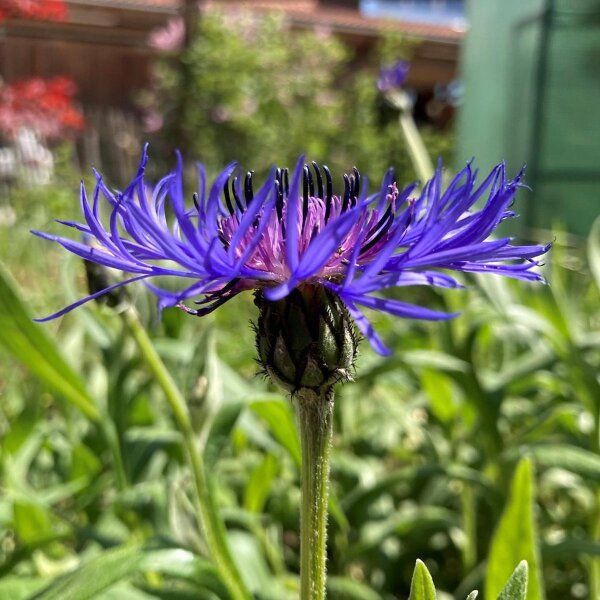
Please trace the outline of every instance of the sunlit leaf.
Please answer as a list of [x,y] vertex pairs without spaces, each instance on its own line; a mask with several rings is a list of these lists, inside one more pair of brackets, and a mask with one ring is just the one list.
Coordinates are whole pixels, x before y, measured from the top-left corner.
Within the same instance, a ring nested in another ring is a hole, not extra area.
[[18,293],[14,282],[4,268],[0,265],[0,343],[4,345],[11,354],[51,389],[73,404],[90,419],[96,421],[100,421],[100,414],[81,379],[62,356],[57,346],[46,333],[43,325],[33,322],[32,317]]
[[138,570],[144,558],[144,554],[138,546],[127,546],[105,551],[100,555],[88,561],[74,571],[60,577],[34,599],[36,600],[88,600],[120,581],[124,580]]
[[[497,528],[493,536],[489,556],[485,584],[486,598],[495,598],[500,593],[511,573],[513,566],[523,560],[527,561],[530,566],[530,580],[526,600],[543,600],[543,595],[540,578],[536,530],[534,519],[534,481],[533,464],[531,458],[524,458],[518,464],[513,478],[509,497]],[[521,569],[516,572],[515,581],[522,581]]]
[[247,510],[258,513],[262,511],[265,503],[270,491],[273,480],[277,472],[278,467],[277,460],[272,454],[267,454],[261,462],[251,473],[245,490],[244,499],[244,505]]
[[251,410],[261,417],[269,425],[269,430],[275,439],[286,449],[293,460],[299,466],[301,462],[301,454],[299,438],[292,409],[290,403],[282,399],[280,400],[264,400],[254,401],[250,403]]
[[29,577],[8,576],[0,578],[0,600],[29,600],[38,591],[46,586],[48,582],[48,578]]
[[431,576],[423,561],[417,560],[413,574],[411,585],[409,600],[436,600],[436,593],[434,584]]
[[51,516],[45,508],[39,505],[31,503],[15,502],[13,506],[13,521],[16,533],[18,537],[23,543],[32,545],[38,542],[48,538],[52,535],[53,531]]
[[528,591],[528,565],[526,561],[521,561],[518,565],[505,586],[500,593],[497,600],[525,600],[529,598]]
[[523,453],[531,455],[537,463],[546,467],[555,467],[562,468],[590,480],[596,481],[600,481],[600,456],[585,449],[571,445],[563,444],[537,444],[524,447],[519,450]]

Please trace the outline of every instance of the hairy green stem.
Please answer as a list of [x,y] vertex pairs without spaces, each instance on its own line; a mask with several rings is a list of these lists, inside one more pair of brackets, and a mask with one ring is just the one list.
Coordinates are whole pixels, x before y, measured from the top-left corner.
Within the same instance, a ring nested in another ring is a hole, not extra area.
[[301,562],[300,566],[301,582],[301,600],[325,600],[326,574],[327,511],[329,488],[329,469],[333,423],[333,411],[334,395],[331,389],[321,395],[310,390],[303,389],[294,396],[294,403],[300,432],[302,456],[301,481]]
[[177,426],[182,435],[188,461],[192,472],[195,488],[195,501],[196,507],[207,545],[217,568],[233,600],[250,600],[251,596],[244,585],[236,566],[232,559],[226,536],[226,531],[215,503],[207,477],[202,456],[197,447],[188,409],[181,393],[151,342],[134,309],[130,307],[123,313],[125,321],[136,343],[141,354],[162,390],[173,414]]

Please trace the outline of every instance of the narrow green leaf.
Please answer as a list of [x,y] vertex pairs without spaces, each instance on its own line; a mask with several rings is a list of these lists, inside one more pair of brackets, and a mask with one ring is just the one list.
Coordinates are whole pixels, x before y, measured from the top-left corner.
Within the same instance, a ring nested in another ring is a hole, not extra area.
[[413,575],[411,585],[409,600],[436,600],[436,592],[432,578],[425,564],[421,561],[417,559]]
[[451,379],[442,372],[431,369],[423,369],[421,376],[421,386],[429,398],[429,404],[434,415],[443,423],[448,423],[452,421],[455,416],[457,407]]
[[528,566],[526,561],[521,561],[516,568],[506,585],[498,596],[497,600],[526,600],[528,597]]
[[279,598],[285,595],[278,580],[273,577],[264,554],[264,549],[253,535],[240,531],[229,531],[228,538],[232,554],[247,588],[256,596],[260,595],[264,597]]
[[293,412],[290,403],[282,400],[262,400],[250,402],[250,408],[268,424],[270,432],[277,441],[287,450],[291,457],[298,466],[301,464],[301,453],[298,433],[295,424]]
[[100,414],[80,377],[75,372],[62,356],[57,346],[46,333],[43,325],[35,323],[16,289],[16,285],[4,267],[0,265],[0,344],[4,345],[11,354],[51,389],[70,402],[85,414],[87,418],[97,422],[101,420]]
[[139,546],[127,546],[105,551],[99,556],[87,562],[74,571],[60,577],[41,593],[35,596],[34,600],[89,600],[106,589],[136,572],[144,559],[144,555]]
[[439,351],[431,350],[407,350],[400,355],[406,364],[415,367],[421,367],[438,370],[446,372],[468,372],[469,366],[466,362],[450,354]]
[[335,598],[342,598],[345,600],[381,600],[381,596],[366,585],[349,577],[329,576],[327,580],[327,585],[328,597]]
[[230,402],[220,406],[213,420],[206,442],[204,450],[204,457],[207,468],[211,468],[214,465],[223,449],[229,446],[231,433],[235,426],[245,404],[241,402]]
[[537,463],[549,467],[559,467],[593,481],[600,482],[600,456],[585,449],[570,445],[564,444],[537,444],[526,447],[520,450],[525,454],[533,456]]
[[244,504],[245,508],[251,512],[260,513],[263,509],[271,488],[272,483],[278,469],[278,463],[276,458],[271,454],[266,454],[264,458],[253,471],[250,476],[245,491]]
[[550,560],[565,559],[571,559],[576,556],[584,555],[600,557],[600,542],[588,539],[572,538],[566,538],[559,542],[552,544],[546,544],[542,546],[542,555]]
[[524,458],[518,464],[515,471],[508,500],[497,528],[493,536],[489,554],[485,585],[485,598],[496,598],[511,574],[512,565],[526,559],[530,567],[530,584],[525,597],[528,600],[543,600],[544,596],[539,574],[540,564],[534,520],[534,476],[531,458]]
[[47,585],[48,578],[35,577],[29,576],[20,576],[9,575],[0,578],[0,600],[26,600],[30,598],[38,591]]

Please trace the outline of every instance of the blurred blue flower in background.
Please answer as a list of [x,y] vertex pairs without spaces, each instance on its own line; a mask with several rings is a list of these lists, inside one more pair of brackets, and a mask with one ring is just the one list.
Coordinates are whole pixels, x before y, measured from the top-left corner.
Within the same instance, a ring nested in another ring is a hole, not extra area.
[[408,61],[400,60],[390,66],[385,66],[381,67],[377,83],[378,91],[385,92],[401,88],[406,81],[410,68],[410,64]]

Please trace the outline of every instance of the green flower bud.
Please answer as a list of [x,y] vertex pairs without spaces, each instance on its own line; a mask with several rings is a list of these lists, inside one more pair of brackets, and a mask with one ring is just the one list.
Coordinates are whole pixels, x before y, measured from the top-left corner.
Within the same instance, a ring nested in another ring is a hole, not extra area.
[[275,302],[267,301],[259,290],[256,294],[255,303],[260,311],[256,334],[256,343],[260,362],[265,372],[273,382],[293,394],[304,388],[324,393],[337,382],[350,380],[358,342],[353,323],[344,305],[338,297],[321,285],[305,284],[293,290],[286,298]]

